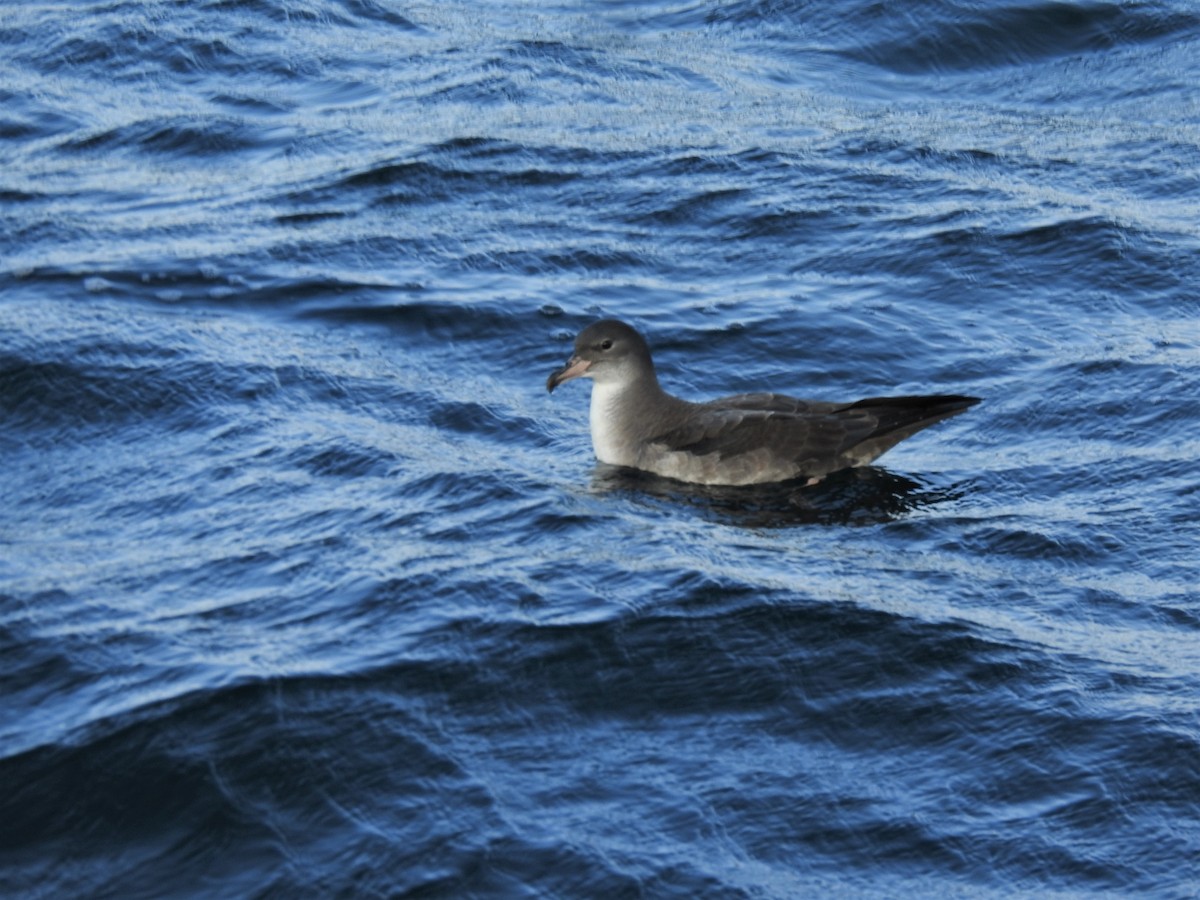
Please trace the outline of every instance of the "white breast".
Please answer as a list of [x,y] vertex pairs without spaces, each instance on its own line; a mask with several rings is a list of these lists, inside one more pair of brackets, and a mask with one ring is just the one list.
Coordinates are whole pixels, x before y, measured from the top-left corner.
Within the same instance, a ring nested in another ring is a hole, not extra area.
[[615,465],[632,466],[636,464],[636,450],[629,446],[628,441],[619,439],[621,420],[621,395],[623,386],[618,384],[593,382],[590,409],[590,429],[595,455],[600,462]]

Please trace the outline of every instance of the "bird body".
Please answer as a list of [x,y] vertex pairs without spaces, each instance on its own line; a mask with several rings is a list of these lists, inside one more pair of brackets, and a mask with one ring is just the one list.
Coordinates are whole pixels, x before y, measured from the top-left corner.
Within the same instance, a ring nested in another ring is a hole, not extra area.
[[745,485],[805,479],[811,484],[840,469],[866,465],[900,441],[979,402],[978,398],[954,395],[869,398],[850,403],[801,400],[774,393],[739,394],[703,403],[690,402],[666,393],[659,384],[647,343],[635,329],[618,320],[602,320],[586,328],[577,338],[572,359],[547,379],[548,391],[579,376],[593,379],[589,424],[596,458],[604,463],[638,469],[687,482],[716,485]]

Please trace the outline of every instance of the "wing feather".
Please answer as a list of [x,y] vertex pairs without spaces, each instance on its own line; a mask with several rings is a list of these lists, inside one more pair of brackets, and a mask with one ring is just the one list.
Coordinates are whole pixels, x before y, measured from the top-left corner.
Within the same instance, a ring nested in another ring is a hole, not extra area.
[[778,461],[793,463],[803,470],[812,462],[826,466],[853,451],[859,444],[877,444],[880,448],[869,453],[872,457],[914,431],[975,404],[975,398],[953,396],[869,398],[846,404],[801,400],[777,394],[742,394],[700,405],[683,423],[653,438],[651,442],[669,451],[703,456],[716,453],[721,460],[762,450]]

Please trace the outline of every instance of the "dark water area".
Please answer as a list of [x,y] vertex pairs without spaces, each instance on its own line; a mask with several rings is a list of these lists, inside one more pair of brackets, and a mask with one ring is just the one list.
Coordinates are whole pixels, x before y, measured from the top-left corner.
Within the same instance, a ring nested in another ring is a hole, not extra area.
[[[1200,885],[1200,11],[1191,2],[750,2],[406,3],[365,0],[135,2],[6,5],[0,35],[0,893],[7,897],[1198,897]],[[543,389],[582,326],[605,315],[629,319],[649,336],[665,386],[691,399],[763,389],[834,401],[891,393],[970,393],[985,402],[893,449],[879,464],[810,487],[700,488],[596,465],[588,436],[588,384]]]

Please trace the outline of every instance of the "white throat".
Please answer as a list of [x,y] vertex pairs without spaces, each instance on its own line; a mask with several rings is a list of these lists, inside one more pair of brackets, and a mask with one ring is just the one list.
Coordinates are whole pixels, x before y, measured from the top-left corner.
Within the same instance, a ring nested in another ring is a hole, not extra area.
[[628,385],[614,381],[593,381],[590,408],[590,429],[595,455],[600,462],[615,465],[632,466],[636,464],[627,436],[622,440],[622,396]]

